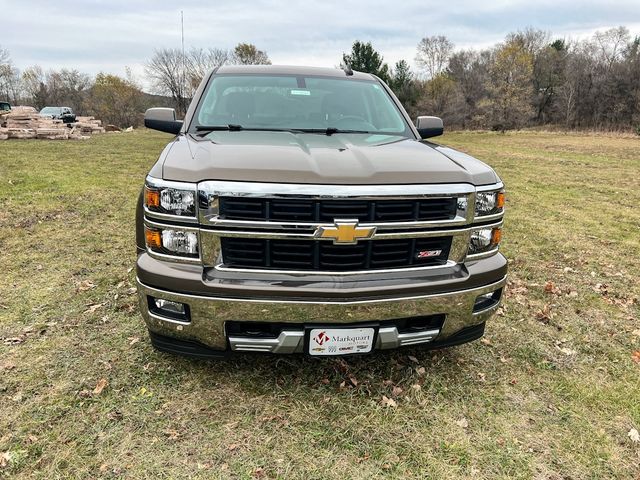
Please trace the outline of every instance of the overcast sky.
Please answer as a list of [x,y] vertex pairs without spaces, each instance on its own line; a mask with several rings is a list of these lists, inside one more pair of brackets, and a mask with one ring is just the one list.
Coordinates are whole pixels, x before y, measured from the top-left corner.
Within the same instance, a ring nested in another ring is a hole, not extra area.
[[250,42],[267,51],[273,63],[332,67],[338,65],[342,53],[348,51],[354,40],[370,41],[391,65],[403,57],[413,65],[417,42],[424,36],[445,34],[460,48],[482,48],[500,41],[509,32],[530,26],[550,31],[557,37],[583,38],[597,31],[625,24],[634,35],[640,35],[640,0],[585,1],[569,0],[467,0],[323,1],[243,0],[209,2],[205,0],[164,1],[138,0],[0,0],[0,46],[9,50],[15,65],[22,69],[36,63],[45,68],[72,68],[92,74],[102,71],[123,75],[127,65],[145,86],[144,64],[155,48],[180,47],[180,11],[184,10],[185,46],[230,48],[239,42]]

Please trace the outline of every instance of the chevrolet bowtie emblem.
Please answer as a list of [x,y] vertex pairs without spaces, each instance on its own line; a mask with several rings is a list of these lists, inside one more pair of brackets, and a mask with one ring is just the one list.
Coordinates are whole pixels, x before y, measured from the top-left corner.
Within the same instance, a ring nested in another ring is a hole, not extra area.
[[357,219],[345,219],[343,220],[334,220],[334,226],[319,226],[316,231],[314,236],[317,238],[332,239],[334,244],[356,244],[359,239],[371,238],[376,233],[376,226],[368,227],[360,227]]

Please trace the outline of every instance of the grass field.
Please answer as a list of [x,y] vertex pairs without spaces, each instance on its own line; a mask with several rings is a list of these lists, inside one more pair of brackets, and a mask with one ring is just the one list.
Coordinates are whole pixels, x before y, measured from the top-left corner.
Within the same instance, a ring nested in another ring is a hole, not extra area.
[[504,307],[488,326],[484,340],[443,351],[404,350],[351,359],[318,361],[303,357],[243,356],[220,362],[197,361],[156,353],[150,346],[136,306],[134,288],[134,206],[144,175],[170,137],[147,132],[98,136],[84,142],[8,141],[0,145],[0,477],[31,478],[429,478],[640,479],[640,444],[632,431],[640,428],[640,139],[540,133],[450,133],[440,141],[478,156],[496,168],[509,188],[503,252],[510,258],[510,280]]

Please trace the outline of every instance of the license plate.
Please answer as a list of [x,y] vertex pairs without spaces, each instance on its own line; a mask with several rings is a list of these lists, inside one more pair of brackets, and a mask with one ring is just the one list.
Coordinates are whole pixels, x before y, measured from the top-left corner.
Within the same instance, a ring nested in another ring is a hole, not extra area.
[[308,353],[313,356],[328,356],[367,353],[372,350],[375,336],[375,329],[369,327],[365,328],[314,328],[309,331]]

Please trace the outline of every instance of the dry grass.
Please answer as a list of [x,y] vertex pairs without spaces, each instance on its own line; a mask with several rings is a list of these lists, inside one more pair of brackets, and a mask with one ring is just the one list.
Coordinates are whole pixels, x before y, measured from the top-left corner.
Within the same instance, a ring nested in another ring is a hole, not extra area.
[[[486,160],[499,171],[509,190],[504,250],[511,261],[510,286],[503,311],[490,324],[484,341],[442,351],[405,350],[354,359],[321,361],[304,357],[241,356],[225,362],[202,362],[159,354],[149,346],[132,291],[134,276],[133,206],[144,175],[168,138],[162,134],[140,133],[98,136],[86,142],[8,141],[0,146],[0,338],[0,476],[23,478],[358,478],[395,477],[440,478],[631,479],[640,476],[640,446],[626,435],[633,428],[640,429],[640,366],[631,355],[640,348],[640,282],[640,167],[638,139],[583,135],[462,133],[447,134],[441,141]],[[381,405],[383,396],[396,400],[396,408]],[[102,378],[109,382],[100,393],[96,387]]]

